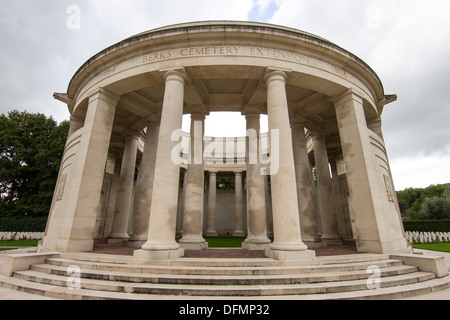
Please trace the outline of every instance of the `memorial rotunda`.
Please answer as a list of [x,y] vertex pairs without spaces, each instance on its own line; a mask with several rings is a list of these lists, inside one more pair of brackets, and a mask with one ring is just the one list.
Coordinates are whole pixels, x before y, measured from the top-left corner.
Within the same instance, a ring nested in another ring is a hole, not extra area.
[[[285,27],[253,22],[208,21],[175,25],[147,31],[124,40],[93,56],[73,76],[66,93],[55,93],[55,98],[67,104],[71,115],[69,132],[44,238],[39,246],[39,251],[75,252],[92,251],[96,239],[107,238],[109,243],[122,243],[135,248],[134,258],[141,261],[176,259],[183,256],[184,250],[202,250],[206,248],[205,236],[238,236],[247,238],[242,246],[249,250],[265,250],[267,257],[279,260],[309,260],[315,257],[314,248],[339,244],[346,240],[355,240],[358,252],[395,253],[409,250],[402,223],[381,126],[381,117],[384,106],[396,100],[396,96],[386,94],[378,76],[364,61],[334,43],[309,33]],[[212,112],[235,112],[245,116],[247,135],[233,138],[207,137],[204,133],[205,123]],[[182,118],[190,114],[190,132],[182,132]],[[268,117],[268,132],[260,132],[261,114]]]

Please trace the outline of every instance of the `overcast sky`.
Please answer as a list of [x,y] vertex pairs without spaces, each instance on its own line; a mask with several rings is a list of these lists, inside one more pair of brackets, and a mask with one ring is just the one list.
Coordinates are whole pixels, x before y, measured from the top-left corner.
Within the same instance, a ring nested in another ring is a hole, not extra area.
[[[68,107],[52,98],[53,92],[65,92],[72,76],[83,63],[99,51],[128,37],[146,30],[177,23],[204,20],[247,20],[273,23],[307,31],[327,39],[348,50],[367,62],[381,78],[387,94],[398,94],[398,101],[386,107],[383,116],[383,128],[396,188],[402,190],[408,187],[423,187],[440,183],[450,183],[450,32],[450,0],[236,0],[0,0],[0,114],[13,109],[44,113],[60,122],[69,118]],[[218,127],[211,116],[207,123],[207,129],[211,135],[222,134],[211,129]],[[241,120],[234,119],[235,123],[246,123]]]

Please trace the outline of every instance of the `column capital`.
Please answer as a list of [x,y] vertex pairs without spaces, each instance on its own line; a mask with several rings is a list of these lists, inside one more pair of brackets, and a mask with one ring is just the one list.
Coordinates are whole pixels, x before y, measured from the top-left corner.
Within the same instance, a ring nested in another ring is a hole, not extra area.
[[211,175],[217,175],[218,171],[212,170],[210,170],[209,173]]
[[235,170],[232,172],[236,174],[234,175],[242,175],[243,173],[243,171],[241,170]]
[[306,116],[302,114],[297,113],[295,114],[290,115],[290,118],[291,126],[301,126],[306,127],[306,124],[307,120]]
[[184,67],[180,67],[176,68],[163,69],[159,70],[164,74],[164,79],[166,83],[169,81],[179,81],[183,83],[184,84],[190,80],[189,76],[187,72]]
[[264,78],[265,78],[266,84],[267,84],[272,81],[275,80],[283,81],[285,84],[289,73],[293,70],[288,69],[276,68],[272,67],[268,67],[266,70]]
[[159,125],[161,120],[161,114],[153,113],[151,113],[142,119],[143,123],[144,121],[147,125]]
[[254,105],[248,104],[244,106],[241,113],[242,115],[247,117],[250,116],[258,116],[258,118],[261,114],[265,113],[265,107],[261,105]]
[[210,114],[210,113],[206,105],[204,104],[198,104],[194,105],[188,105],[186,108],[187,112],[191,114],[191,119],[198,120],[203,120],[206,118],[204,117]]
[[310,131],[310,134],[313,141],[319,140],[321,139],[325,139],[326,135],[326,130],[324,129],[317,129],[319,130]]

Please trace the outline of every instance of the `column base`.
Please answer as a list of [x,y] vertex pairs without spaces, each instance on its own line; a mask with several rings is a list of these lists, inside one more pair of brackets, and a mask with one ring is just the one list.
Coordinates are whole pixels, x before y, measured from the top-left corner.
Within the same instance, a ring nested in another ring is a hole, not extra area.
[[140,249],[145,244],[147,240],[130,240],[126,243],[127,247],[135,248],[139,248]]
[[342,238],[334,236],[329,237],[322,235],[321,240],[324,246],[342,245],[343,241],[342,242]]
[[266,257],[273,258],[271,259],[278,260],[300,261],[307,260],[314,260],[316,256],[315,251],[311,250],[295,251],[288,251],[272,249],[266,249],[265,252]]
[[302,241],[308,248],[309,249],[315,249],[322,248],[326,246],[326,244],[325,244],[319,240],[318,241],[316,240],[312,241],[306,240],[302,240]]
[[178,249],[170,250],[153,251],[141,249],[142,250],[135,250],[133,256],[134,260],[138,260],[141,262],[150,262],[156,260],[174,260],[184,256],[184,251],[183,247]]

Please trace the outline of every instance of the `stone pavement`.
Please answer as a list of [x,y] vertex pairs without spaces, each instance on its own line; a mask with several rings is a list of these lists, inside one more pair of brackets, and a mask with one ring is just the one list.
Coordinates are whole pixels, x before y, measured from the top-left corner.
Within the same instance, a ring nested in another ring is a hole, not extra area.
[[[8,289],[0,287],[0,300],[58,300],[56,299],[50,298],[38,295],[35,295]],[[410,298],[406,298],[403,300],[450,300],[450,288],[439,292]],[[232,250],[230,250],[226,253],[224,249],[210,249],[205,251],[201,254],[193,251],[186,253],[193,257],[207,254],[209,258],[220,254],[222,258],[225,253],[230,257],[235,257],[236,253]],[[449,271],[450,269],[450,253],[431,251],[418,249],[414,249],[414,253],[420,253],[426,255],[441,255],[445,257]],[[37,248],[23,248],[21,249],[4,251],[0,251],[0,267],[1,267],[4,256],[8,254],[24,253],[29,252],[34,252]],[[106,253],[104,254],[112,253],[111,248],[101,247],[96,249],[96,253]],[[113,249],[114,253],[124,254],[128,254],[128,250],[123,247]],[[335,254],[348,254],[351,248],[345,248],[339,252],[334,251]],[[325,250],[318,253],[317,255],[329,255],[329,253]],[[256,259],[262,252],[254,252],[253,254]]]

